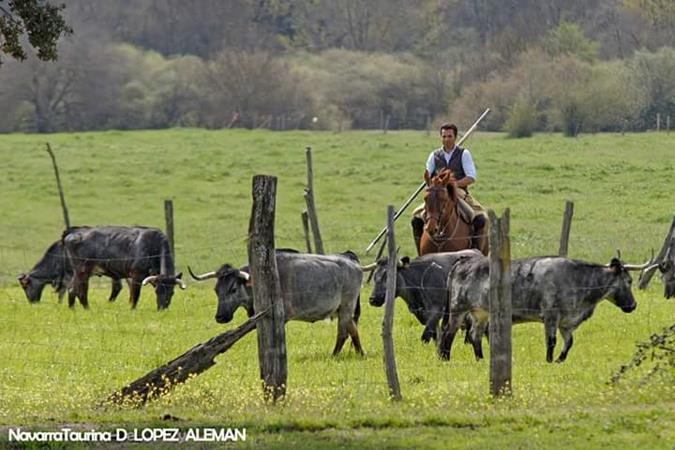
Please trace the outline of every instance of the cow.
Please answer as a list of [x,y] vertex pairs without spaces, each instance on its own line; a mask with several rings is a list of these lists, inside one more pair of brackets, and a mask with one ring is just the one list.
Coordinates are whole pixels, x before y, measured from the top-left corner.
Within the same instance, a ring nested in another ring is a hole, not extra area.
[[[625,265],[615,257],[607,266],[553,256],[515,260],[511,262],[511,273],[512,289],[511,294],[513,323],[540,322],[544,323],[547,362],[552,362],[556,339],[556,330],[560,331],[563,341],[563,348],[556,361],[560,363],[565,361],[573,342],[572,334],[579,325],[591,317],[597,304],[606,298],[626,313],[632,312],[637,306],[631,290],[632,279],[627,270],[640,270],[646,266]],[[448,276],[449,296],[449,321],[443,324],[439,353],[442,359],[449,359],[453,339],[460,325],[467,314],[471,315],[475,359],[482,359],[481,338],[486,329],[489,315],[489,260],[482,255],[472,257],[454,266]]]
[[[17,278],[25,293],[27,298],[30,303],[36,303],[40,301],[43,288],[50,283],[58,294],[59,300],[63,298],[73,274],[72,268],[66,255],[64,250],[62,241],[60,240],[51,244],[42,257],[29,272],[20,274]],[[122,288],[121,280],[117,279],[112,279],[112,288],[109,301],[114,301],[117,297]]]
[[[395,296],[403,298],[407,305],[409,310],[425,328],[421,337],[422,342],[428,343],[432,339],[436,340],[438,323],[446,310],[447,302],[447,277],[452,267],[464,257],[480,255],[479,251],[474,249],[455,252],[432,253],[421,256],[411,261],[408,257],[402,258],[397,264],[396,290]],[[374,286],[369,301],[371,305],[379,307],[384,303],[385,299],[387,276],[387,259],[383,258],[374,264],[363,267],[364,271],[374,270]]]
[[62,240],[66,253],[73,270],[73,277],[70,284],[69,295],[69,306],[73,307],[77,297],[84,308],[88,308],[88,279],[93,274],[101,274],[116,279],[129,278],[130,302],[132,308],[136,307],[142,286],[151,283],[155,288],[158,311],[169,307],[176,283],[183,289],[187,288],[186,284],[181,280],[182,274],[176,274],[168,240],[162,231],[156,228],[142,227],[104,226],[102,227],[73,227],[66,230],[63,235]]
[[[338,322],[337,326],[338,330],[333,355],[337,357],[349,335],[358,354],[364,355],[357,329],[360,289],[363,275],[356,256],[351,251],[343,254],[323,255],[283,252],[277,251],[275,255],[285,313],[285,321],[294,320],[312,322],[337,316]],[[218,323],[230,323],[236,310],[242,305],[250,318],[254,313],[254,305],[249,267],[235,268],[227,263],[215,271],[196,276],[188,265],[188,270],[194,279],[200,281],[212,278],[217,278],[215,289],[218,299],[218,304],[215,319]]]

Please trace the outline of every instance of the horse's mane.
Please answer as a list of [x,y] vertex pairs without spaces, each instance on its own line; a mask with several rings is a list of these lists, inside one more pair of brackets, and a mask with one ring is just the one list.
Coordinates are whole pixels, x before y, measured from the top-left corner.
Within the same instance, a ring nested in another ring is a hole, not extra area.
[[444,169],[430,180],[430,186],[446,186],[448,194],[453,202],[457,202],[457,187],[453,177],[452,172],[448,169]]

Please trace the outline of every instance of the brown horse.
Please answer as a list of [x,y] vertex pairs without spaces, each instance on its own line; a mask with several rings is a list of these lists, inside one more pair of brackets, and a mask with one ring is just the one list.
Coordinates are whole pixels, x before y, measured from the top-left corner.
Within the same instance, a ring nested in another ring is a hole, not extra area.
[[[452,252],[472,248],[472,226],[461,217],[458,207],[458,188],[455,184],[452,174],[449,170],[444,170],[433,178],[425,171],[425,179],[427,186],[424,196],[425,210],[425,225],[420,244],[420,255],[443,252]],[[487,235],[477,236],[477,248],[486,256],[489,250]]]

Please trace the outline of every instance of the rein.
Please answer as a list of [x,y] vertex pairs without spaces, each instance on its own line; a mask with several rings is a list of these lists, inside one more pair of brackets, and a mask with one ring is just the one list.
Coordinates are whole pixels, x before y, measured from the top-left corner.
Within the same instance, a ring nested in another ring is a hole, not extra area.
[[[427,232],[430,240],[436,247],[440,248],[444,241],[453,239],[458,230],[461,219],[462,220],[458,210],[458,203],[456,200],[450,212],[447,216],[447,220],[443,223],[442,219],[443,214],[433,215],[428,214],[428,217],[437,221],[438,223],[438,228],[440,231],[436,237]],[[446,229],[450,223],[453,216],[456,216],[456,219],[454,228],[448,237],[444,237]],[[433,186],[428,188],[429,191],[437,191],[441,189],[446,189],[446,187],[437,186]],[[446,212],[444,208],[442,212]]]

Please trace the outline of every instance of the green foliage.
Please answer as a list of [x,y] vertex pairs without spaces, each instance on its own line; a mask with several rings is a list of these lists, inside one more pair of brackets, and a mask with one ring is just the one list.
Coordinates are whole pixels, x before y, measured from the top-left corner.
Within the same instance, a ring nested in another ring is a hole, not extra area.
[[543,47],[551,57],[570,56],[574,56],[585,61],[593,61],[596,57],[598,48],[598,44],[585,37],[585,36],[578,24],[562,21],[557,27],[550,31],[543,41]]
[[[382,310],[366,304],[371,287],[363,286],[359,331],[367,356],[361,359],[347,348],[340,358],[329,357],[336,333],[336,322],[289,323],[286,328],[289,375],[288,397],[278,406],[265,405],[260,388],[255,336],[251,334],[215,360],[217,365],[144,408],[100,408],[99,402],[118,389],[201,342],[246,320],[241,310],[230,325],[216,324],[213,284],[191,282],[187,291],[177,291],[169,310],[157,313],[151,289],[145,287],[137,310],[129,310],[126,287],[117,303],[108,303],[109,280],[92,279],[90,310],[69,309],[47,288],[40,303],[30,306],[14,277],[30,268],[62,231],[62,219],[50,161],[44,150],[44,136],[0,135],[3,175],[0,179],[0,319],[0,424],[51,428],[61,424],[101,428],[157,426],[246,426],[253,446],[418,447],[554,447],[564,440],[566,447],[658,447],[673,440],[672,382],[657,382],[638,387],[628,380],[608,388],[605,380],[632,356],[635,344],[672,323],[675,304],[664,299],[656,279],[647,291],[635,291],[639,308],[628,316],[606,301],[576,333],[571,355],[564,364],[545,364],[542,324],[518,325],[513,328],[514,396],[497,402],[488,398],[488,362],[475,362],[470,348],[457,341],[451,363],[438,361],[433,347],[420,344],[421,327],[400,299],[396,301],[394,339],[404,402],[389,402],[382,361],[381,332]],[[326,251],[356,250],[365,264],[373,257],[362,250],[385,223],[386,205],[402,203],[418,185],[425,158],[439,140],[422,132],[289,132],[178,130],[55,134],[48,137],[56,154],[73,224],[164,225],[163,200],[174,198],[177,270],[213,271],[223,263],[245,264],[252,175],[264,172],[278,177],[275,229],[277,246],[305,248],[299,213],[305,208],[303,190],[306,182],[305,145],[313,147],[314,191]],[[547,133],[516,141],[499,134],[477,133],[468,141],[480,176],[472,192],[485,206],[499,211],[511,207],[511,250],[514,258],[556,252],[565,199],[576,201],[570,246],[570,257],[607,263],[619,247],[625,260],[638,263],[660,244],[672,218],[671,187],[675,134],[600,134],[571,140]],[[406,213],[396,224],[396,239],[403,256],[414,252]]]
[[[5,5],[0,3],[0,51],[16,59],[25,60],[27,56],[20,39],[24,34],[28,36],[28,41],[33,48],[37,49],[37,57],[42,60],[55,60],[57,56],[57,42],[61,36],[72,33],[72,29],[67,25],[62,15],[65,6],[56,6],[49,3],[36,0],[11,0]],[[0,65],[3,61],[0,57]]]

